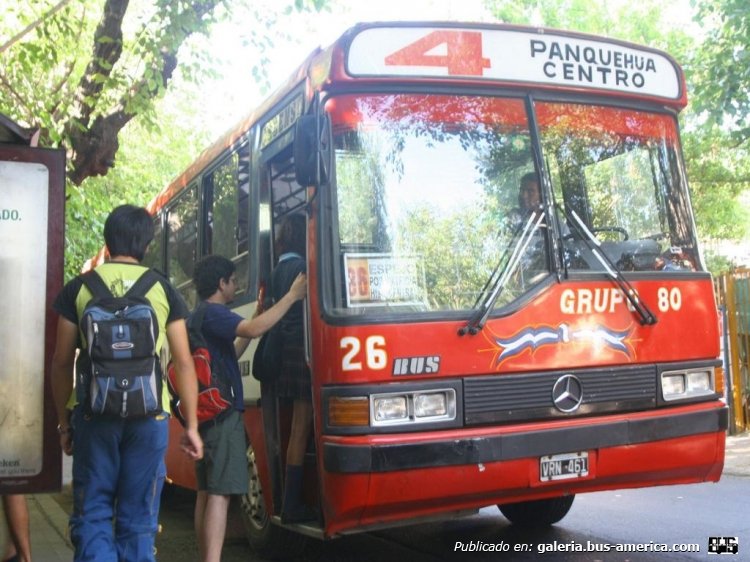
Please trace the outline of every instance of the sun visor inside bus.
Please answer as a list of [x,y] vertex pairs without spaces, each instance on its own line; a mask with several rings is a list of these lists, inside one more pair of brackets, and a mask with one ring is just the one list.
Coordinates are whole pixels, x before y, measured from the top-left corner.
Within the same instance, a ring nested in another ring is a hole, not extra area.
[[326,101],[325,108],[332,118],[335,128],[345,127],[353,129],[371,124],[411,122],[418,118],[425,122],[450,124],[483,123],[495,126],[507,126],[515,129],[528,127],[528,120],[523,100],[518,98],[505,98],[474,96],[452,96],[425,94],[377,94],[364,96],[358,95],[347,95],[337,96]]
[[632,110],[609,107],[598,107],[587,104],[578,104],[546,102],[539,102],[534,105],[539,127],[543,130],[559,126],[561,118],[567,122],[574,121],[578,132],[584,132],[598,136],[605,134],[625,135],[640,138],[661,138],[671,142],[676,142],[677,136],[674,116],[667,114],[648,114],[648,118],[640,117],[638,112]]

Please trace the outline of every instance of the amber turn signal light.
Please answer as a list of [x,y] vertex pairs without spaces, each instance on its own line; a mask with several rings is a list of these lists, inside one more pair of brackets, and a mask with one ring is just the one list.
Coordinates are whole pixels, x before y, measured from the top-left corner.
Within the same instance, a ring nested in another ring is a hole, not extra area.
[[353,397],[346,397],[334,396],[329,399],[328,406],[328,421],[330,426],[334,427],[344,427],[369,426],[369,401],[368,397],[361,396]]
[[724,371],[721,366],[714,367],[714,379],[715,391],[721,396],[723,396],[725,390]]

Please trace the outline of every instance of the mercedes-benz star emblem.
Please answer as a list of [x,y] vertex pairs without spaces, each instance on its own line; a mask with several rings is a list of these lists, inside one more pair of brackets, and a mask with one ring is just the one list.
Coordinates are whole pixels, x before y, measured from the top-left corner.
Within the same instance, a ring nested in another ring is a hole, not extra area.
[[552,399],[556,408],[562,412],[569,413],[577,410],[581,403],[583,398],[582,384],[578,378],[571,374],[566,374],[557,379],[552,391]]

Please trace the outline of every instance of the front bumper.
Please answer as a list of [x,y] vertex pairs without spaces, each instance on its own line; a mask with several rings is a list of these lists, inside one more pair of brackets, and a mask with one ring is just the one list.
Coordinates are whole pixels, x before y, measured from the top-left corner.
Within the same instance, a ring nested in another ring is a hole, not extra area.
[[398,442],[345,443],[346,439],[323,443],[323,458],[326,471],[337,473],[363,473],[396,471],[468,464],[499,462],[581,450],[598,449],[646,443],[726,430],[728,426],[728,409],[724,407],[671,415],[662,410],[652,412],[655,416],[626,419],[619,417],[610,421],[593,421],[589,424],[461,438],[423,441],[418,443]]

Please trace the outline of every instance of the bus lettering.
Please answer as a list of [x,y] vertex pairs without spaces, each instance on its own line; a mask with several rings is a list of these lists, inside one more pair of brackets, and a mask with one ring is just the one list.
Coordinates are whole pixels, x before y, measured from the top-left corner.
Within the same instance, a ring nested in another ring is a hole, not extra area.
[[572,314],[613,313],[617,306],[625,302],[624,296],[618,288],[613,288],[579,289],[575,290],[571,289],[566,289],[562,291],[560,302],[560,309],[563,314]]
[[657,73],[654,58],[624,52],[567,44],[561,44],[555,41],[548,43],[545,39],[530,40],[530,52],[531,58],[543,57],[547,59],[542,68],[543,73],[549,78],[593,84],[597,82],[603,84],[627,89],[633,87],[641,90],[646,84],[645,72]]
[[[374,335],[368,337],[365,341],[365,362],[370,370],[380,370],[385,369],[388,363],[388,355],[385,349],[386,342],[384,336]],[[359,338],[352,336],[346,336],[341,338],[340,343],[340,348],[347,350],[342,359],[342,371],[357,371],[362,370],[363,364],[361,360],[358,356],[362,348],[361,342]]]
[[435,374],[439,372],[440,356],[428,356],[424,357],[407,357],[394,359],[393,366],[393,375]]
[[365,343],[366,353],[366,362],[369,369],[376,370],[383,370],[387,365],[388,360],[387,353],[384,348],[386,339],[381,336],[375,335],[367,338]]
[[[581,65],[577,65],[570,63],[564,63],[559,66],[553,62],[546,62],[543,66],[543,71],[546,76],[553,79],[560,77],[567,81],[575,81],[591,83],[595,81],[595,76],[603,84],[608,84],[613,71],[609,68],[603,67],[596,67]],[[631,86],[642,89],[645,85],[645,76],[641,73],[628,74],[625,70],[614,70],[614,82],[616,86],[626,88]]]
[[370,292],[369,272],[366,267],[362,266],[353,267],[349,266],[347,270],[347,274],[349,279],[348,288],[350,298],[355,299],[362,299],[369,298]]
[[441,30],[432,32],[415,42],[387,56],[384,61],[386,66],[416,66],[443,67],[447,69],[449,75],[482,76],[484,68],[491,68],[490,59],[482,57],[482,36],[481,32],[465,31]]
[[[562,291],[560,299],[560,309],[562,313],[571,315],[601,313],[613,313],[618,306],[624,304],[632,311],[633,307],[624,297],[619,288],[611,288],[581,289],[566,289]],[[657,291],[657,304],[660,312],[675,311],[680,310],[682,303],[682,297],[680,289],[676,287],[671,288],[659,287]],[[633,295],[638,300],[638,294]]]
[[665,312],[669,310],[679,311],[681,307],[682,299],[680,288],[676,287],[669,289],[665,287],[660,287],[657,292],[657,297],[658,307],[660,311]]
[[345,371],[362,370],[362,363],[358,361],[354,361],[355,356],[359,353],[361,346],[360,340],[357,337],[348,336],[341,338],[340,349],[348,349],[342,360],[342,370]]
[[573,62],[578,63],[584,62],[590,65],[651,72],[657,72],[654,58],[644,55],[638,55],[628,52],[616,51],[609,48],[601,48],[583,47],[579,44],[562,44],[557,41],[549,41],[542,39],[533,39],[529,41],[531,58],[537,58],[537,56],[544,56],[551,61]]

